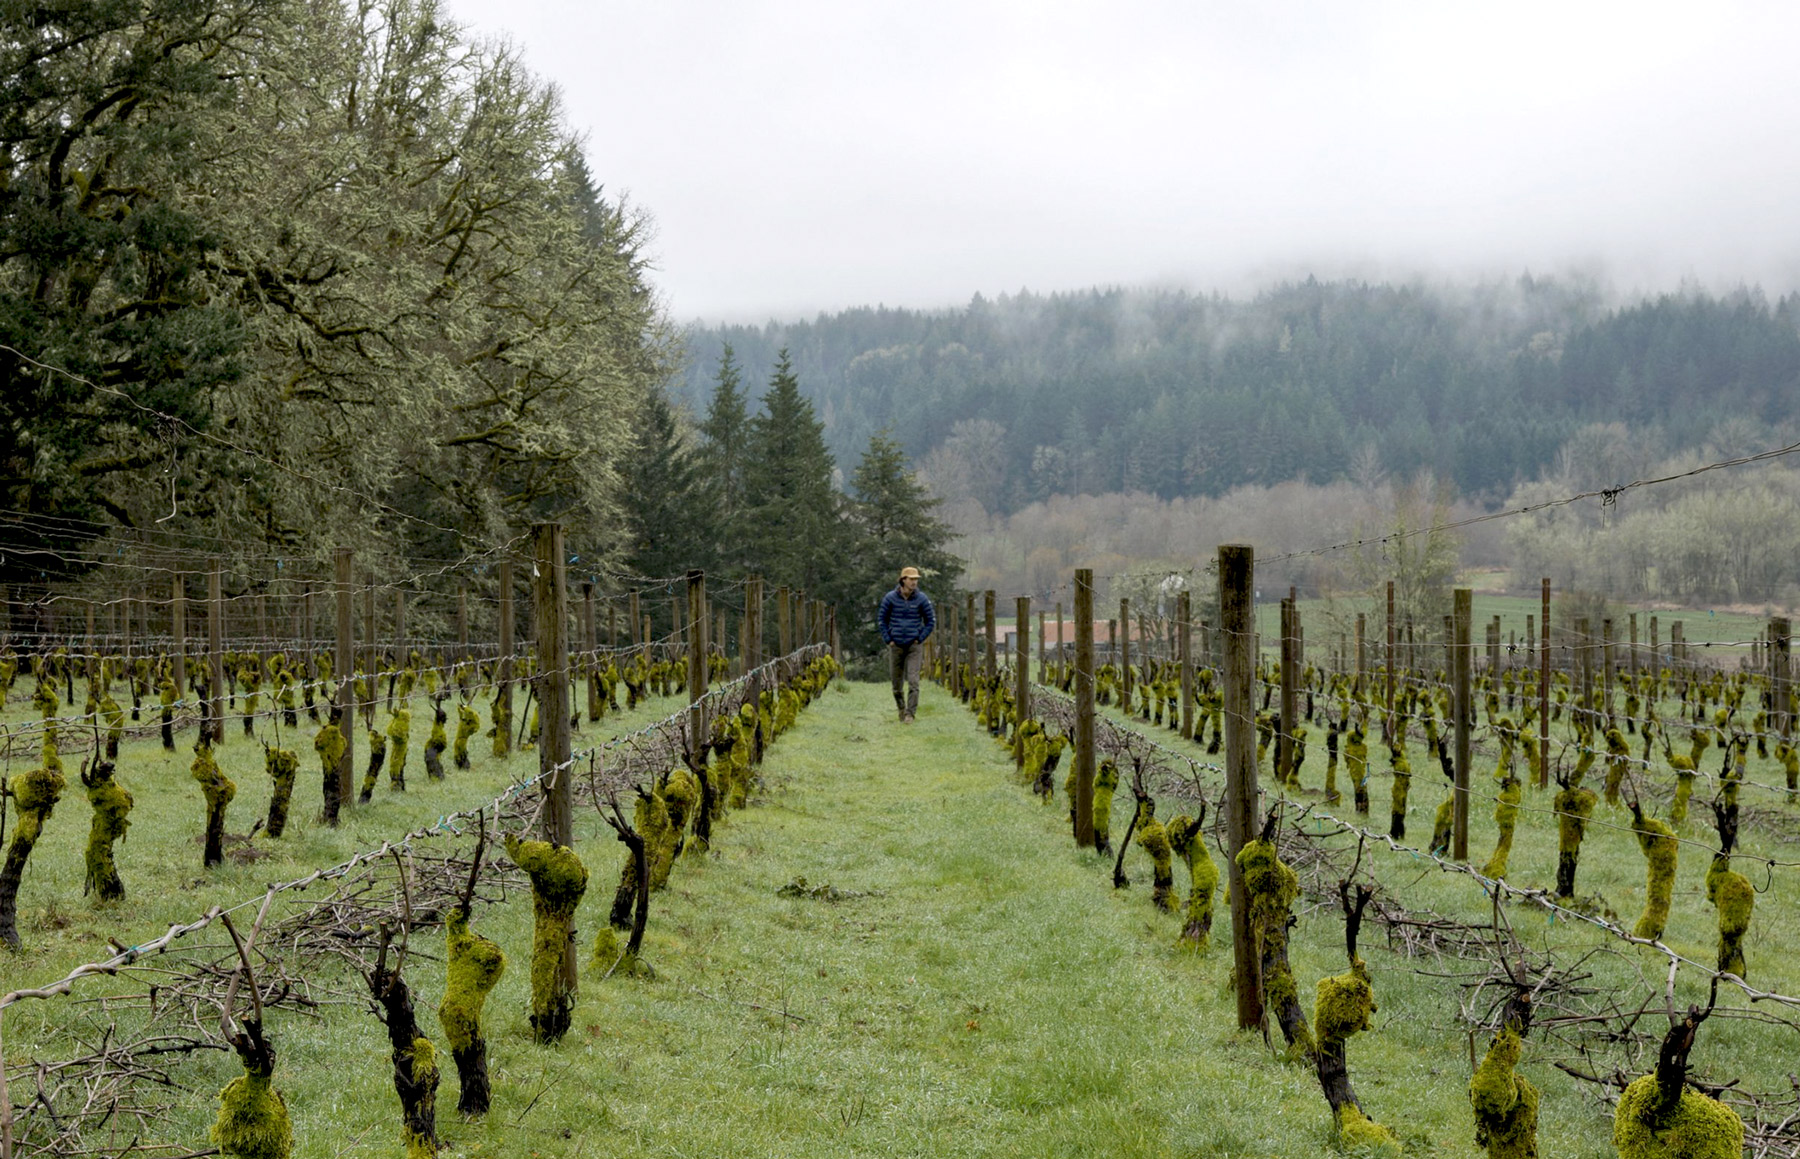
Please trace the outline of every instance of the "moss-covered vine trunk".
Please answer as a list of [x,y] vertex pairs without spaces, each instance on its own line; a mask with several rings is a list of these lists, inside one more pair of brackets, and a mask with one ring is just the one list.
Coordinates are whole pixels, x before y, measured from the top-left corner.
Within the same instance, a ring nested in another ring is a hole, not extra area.
[[271,781],[271,794],[266,821],[266,831],[271,838],[278,838],[283,835],[288,818],[292,795],[298,770],[298,757],[294,751],[272,747],[265,750],[265,766]]
[[1404,839],[1411,771],[1410,761],[1403,744],[1396,744],[1390,751],[1392,778],[1390,813],[1390,837],[1399,840]]
[[91,890],[99,900],[109,902],[122,900],[126,895],[116,864],[113,844],[124,837],[130,825],[129,814],[134,804],[133,797],[113,780],[114,766],[110,761],[96,760],[80,774],[93,812],[86,855],[86,875],[84,891]]
[[1298,895],[1298,880],[1293,870],[1280,860],[1272,842],[1265,838],[1247,843],[1236,857],[1249,900],[1251,925],[1259,950],[1267,1008],[1273,1011],[1293,1056],[1312,1058],[1316,1049],[1298,993],[1288,958],[1289,931],[1294,920],[1290,907]]
[[1537,1130],[1539,1093],[1526,1077],[1515,1071],[1522,1052],[1522,1031],[1519,1021],[1507,1021],[1494,1036],[1470,1084],[1470,1097],[1476,1125],[1475,1140],[1491,1159],[1538,1159]]
[[358,799],[360,803],[366,804],[370,802],[386,759],[386,735],[382,731],[370,728],[367,732],[370,753],[365,775],[360,788]]
[[434,714],[433,725],[423,752],[423,758],[428,778],[432,780],[442,780],[445,774],[441,757],[448,745],[448,740],[446,731],[447,715],[440,701],[434,704]]
[[530,1021],[536,1040],[545,1044],[560,1040],[569,1027],[575,992],[572,974],[564,969],[565,959],[572,955],[575,935],[573,916],[587,885],[588,873],[573,850],[543,841],[521,841],[509,836],[506,843],[508,854],[532,880],[535,923],[531,974],[532,1002]]
[[1554,800],[1559,829],[1559,849],[1556,882],[1556,896],[1564,899],[1574,897],[1581,846],[1584,839],[1586,825],[1597,803],[1596,793],[1573,783],[1558,793]]
[[411,992],[397,970],[389,972],[382,963],[370,977],[371,989],[379,1005],[390,1042],[394,1087],[401,1105],[401,1136],[406,1159],[427,1159],[438,1154],[439,1142],[436,1132],[435,1099],[440,1077],[434,1045],[421,1033],[417,1025]]
[[346,749],[345,738],[337,723],[342,715],[335,705],[331,710],[329,722],[315,735],[314,746],[321,762],[322,780],[323,822],[330,827],[338,827],[341,808],[340,778],[339,771]]
[[65,780],[54,767],[36,769],[14,776],[7,785],[17,817],[11,840],[7,847],[4,863],[0,865],[0,940],[16,951],[21,947],[21,940],[17,931],[17,896],[27,861],[64,788]]
[[1634,812],[1634,830],[1646,861],[1647,871],[1645,907],[1634,929],[1634,936],[1652,940],[1660,939],[1666,927],[1677,864],[1678,842],[1669,825],[1655,818],[1646,818],[1641,812]]
[[219,1147],[219,1153],[234,1159],[288,1159],[293,1143],[291,1119],[282,1095],[272,1085],[276,1054],[263,1036],[260,1020],[245,1020],[243,1032],[231,1036],[245,1072],[231,1081],[220,1091],[220,1109],[209,1136]]
[[499,945],[469,929],[469,911],[457,906],[446,919],[448,965],[445,995],[438,1011],[459,1077],[458,1111],[469,1116],[487,1113],[491,1099],[486,1042],[481,1023],[485,1000],[502,975],[507,960]]
[[210,745],[203,740],[196,745],[191,771],[193,778],[200,786],[206,806],[203,867],[211,868],[223,862],[223,841],[227,807],[235,796],[236,784],[222,772],[213,756]]

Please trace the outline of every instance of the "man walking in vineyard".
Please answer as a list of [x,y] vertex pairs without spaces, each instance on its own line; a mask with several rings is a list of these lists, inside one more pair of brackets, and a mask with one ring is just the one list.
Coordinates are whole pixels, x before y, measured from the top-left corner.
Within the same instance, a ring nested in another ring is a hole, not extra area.
[[917,706],[924,642],[935,628],[935,613],[930,599],[919,588],[920,573],[917,568],[908,566],[901,570],[897,586],[885,594],[879,607],[879,630],[888,650],[893,694],[901,723],[912,723]]

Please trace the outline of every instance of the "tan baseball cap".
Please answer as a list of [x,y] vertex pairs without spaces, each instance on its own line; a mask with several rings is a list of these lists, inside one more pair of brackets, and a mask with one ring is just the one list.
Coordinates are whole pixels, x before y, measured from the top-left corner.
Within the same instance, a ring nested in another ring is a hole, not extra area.
[[920,578],[920,571],[915,567],[908,566],[901,569],[899,577],[901,579],[911,578],[916,579]]

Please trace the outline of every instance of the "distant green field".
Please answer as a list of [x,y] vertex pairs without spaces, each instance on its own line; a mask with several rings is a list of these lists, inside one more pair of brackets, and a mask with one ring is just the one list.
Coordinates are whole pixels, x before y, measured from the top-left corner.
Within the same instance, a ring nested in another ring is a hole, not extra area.
[[[1673,625],[1680,624],[1692,661],[1734,666],[1750,655],[1750,643],[1767,629],[1768,617],[1711,608],[1634,607],[1613,605],[1615,656],[1620,664],[1629,662],[1630,616],[1636,615],[1640,660],[1648,664],[1653,629],[1663,657],[1668,658]],[[1301,598],[1297,604],[1309,654],[1316,660],[1341,648],[1349,663],[1354,661],[1356,615],[1364,614],[1368,664],[1378,666],[1385,643],[1385,602],[1364,597]],[[1540,599],[1476,591],[1472,596],[1473,620],[1471,639],[1478,652],[1484,648],[1486,624],[1498,615],[1502,648],[1513,642],[1521,656],[1528,649],[1527,627],[1541,633]],[[1256,623],[1265,654],[1278,653],[1280,595],[1265,590],[1256,605]],[[1443,630],[1441,623],[1413,625],[1422,664],[1435,661]],[[1563,614],[1554,591],[1552,597],[1552,629],[1560,629]],[[1016,617],[996,614],[996,626],[1002,631],[1013,628]],[[1097,631],[1096,646],[1106,648],[1105,631]],[[1597,641],[1603,629],[1597,623],[1590,628]],[[1036,648],[1035,612],[1030,643]],[[1104,609],[1096,613],[1100,621],[1110,618]],[[1404,627],[1397,628],[1404,642]]]

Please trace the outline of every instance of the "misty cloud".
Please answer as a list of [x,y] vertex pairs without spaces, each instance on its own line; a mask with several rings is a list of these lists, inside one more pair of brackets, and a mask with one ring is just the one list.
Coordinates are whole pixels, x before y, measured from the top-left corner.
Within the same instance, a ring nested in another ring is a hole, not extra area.
[[1757,281],[1774,292],[1800,283],[1800,155],[1790,147],[1800,83],[1791,61],[1800,9],[1775,3],[1659,4],[960,4],[743,3],[593,6],[548,0],[452,0],[449,11],[480,33],[511,36],[536,70],[558,82],[599,178],[650,210],[658,222],[659,281],[677,318],[751,320],[861,304],[954,305],[976,292],[1150,283],[1236,290],[1298,272],[1377,277],[1587,270],[1627,293],[1692,280],[1717,287]]

